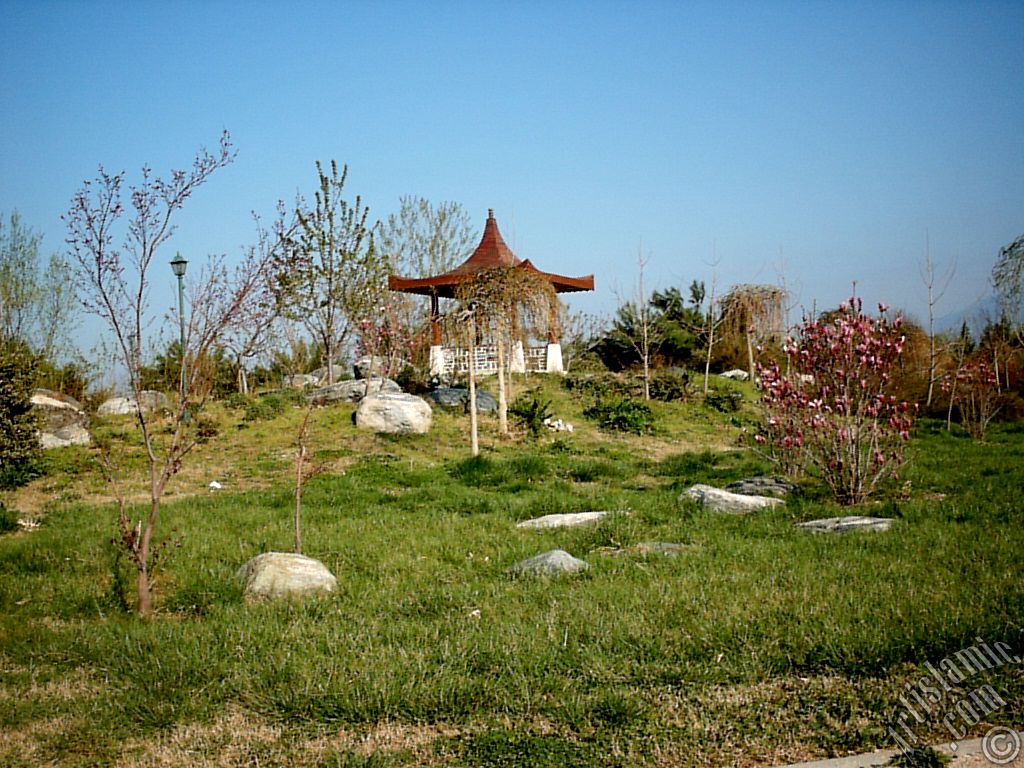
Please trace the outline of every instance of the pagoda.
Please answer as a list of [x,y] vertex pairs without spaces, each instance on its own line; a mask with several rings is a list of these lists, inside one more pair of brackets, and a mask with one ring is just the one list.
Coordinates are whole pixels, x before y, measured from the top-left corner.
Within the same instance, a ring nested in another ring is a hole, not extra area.
[[[564,293],[594,290],[594,276],[570,277],[538,270],[529,259],[520,260],[506,244],[498,228],[493,209],[490,208],[480,243],[466,261],[448,272],[428,277],[412,278],[390,275],[388,279],[389,289],[393,291],[429,296],[432,339],[430,353],[430,375],[440,375],[445,370],[445,360],[441,333],[440,298],[455,298],[459,285],[472,279],[480,272],[496,268],[523,269],[538,274],[550,282],[556,293]],[[563,369],[560,342],[552,327],[545,352],[544,370],[550,373],[561,373]],[[513,349],[511,371],[525,371],[525,362],[521,342],[517,342],[517,349]]]

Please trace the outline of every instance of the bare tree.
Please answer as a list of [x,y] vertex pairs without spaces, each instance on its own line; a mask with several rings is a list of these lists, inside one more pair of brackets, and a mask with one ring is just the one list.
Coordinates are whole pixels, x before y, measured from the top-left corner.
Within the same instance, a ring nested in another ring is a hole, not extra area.
[[716,332],[722,322],[722,318],[716,315],[717,300],[716,296],[717,284],[717,276],[713,271],[707,309],[704,315],[704,325],[703,330],[706,341],[706,347],[704,371],[703,393],[706,397],[709,393],[710,375],[710,369],[716,337]]
[[[225,335],[222,345],[234,355],[238,368],[238,391],[242,394],[249,394],[246,366],[247,361],[267,351],[271,333],[280,315],[281,308],[277,299],[275,288],[276,277],[271,269],[266,269],[260,275],[260,279],[239,312],[239,316]],[[279,204],[277,218],[271,230],[266,230],[257,214],[253,214],[257,235],[257,243],[247,248],[247,261],[268,264],[282,264],[281,250],[294,234],[297,222],[288,222],[283,204]]]
[[635,294],[633,298],[624,300],[622,296],[617,296],[620,306],[618,311],[620,324],[626,327],[626,332],[618,334],[631,345],[639,358],[642,367],[644,399],[650,400],[650,376],[653,352],[657,347],[659,339],[659,329],[654,316],[649,298],[646,292],[645,279],[646,267],[650,258],[643,255],[641,246],[638,250],[637,258],[638,274]]
[[[64,218],[68,231],[69,254],[79,282],[83,307],[103,320],[112,335],[119,362],[124,366],[136,406],[136,413],[148,466],[149,513],[135,522],[122,494],[119,505],[120,540],[137,571],[137,610],[143,616],[152,610],[152,571],[155,549],[153,540],[167,483],[179,470],[196,443],[195,421],[189,416],[201,408],[210,390],[210,382],[203,379],[208,368],[201,363],[217,349],[269,266],[253,253],[232,273],[220,259],[211,259],[193,284],[184,358],[190,361],[181,377],[177,405],[167,429],[158,429],[142,406],[142,353],[149,321],[148,304],[154,258],[174,233],[173,216],[214,173],[234,160],[229,134],[224,132],[216,153],[201,149],[189,170],[173,170],[167,180],[153,176],[148,166],[142,168],[140,185],[129,188],[130,214],[125,222],[126,210],[122,202],[124,172],[110,175],[101,167],[97,179],[83,183]],[[121,246],[114,241],[123,237]]]
[[[926,246],[926,252],[925,261],[920,270],[922,279],[927,289],[929,354],[928,361],[928,383],[926,399],[926,407],[931,407],[933,400],[935,386],[938,380],[937,371],[939,358],[941,353],[936,342],[935,325],[935,307],[942,298],[954,275],[956,265],[954,260],[948,270],[942,278],[936,278],[935,265],[930,252],[930,246]],[[936,288],[937,279],[941,282],[941,286]]]

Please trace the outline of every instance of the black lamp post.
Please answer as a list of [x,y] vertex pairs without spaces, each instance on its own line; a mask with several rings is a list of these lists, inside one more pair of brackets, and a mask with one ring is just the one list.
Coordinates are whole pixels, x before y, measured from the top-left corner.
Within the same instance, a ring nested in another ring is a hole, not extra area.
[[180,340],[182,396],[183,400],[187,398],[188,390],[188,380],[185,368],[185,329],[184,306],[184,278],[188,262],[182,257],[180,253],[176,253],[176,258],[169,263],[178,282],[178,293]]

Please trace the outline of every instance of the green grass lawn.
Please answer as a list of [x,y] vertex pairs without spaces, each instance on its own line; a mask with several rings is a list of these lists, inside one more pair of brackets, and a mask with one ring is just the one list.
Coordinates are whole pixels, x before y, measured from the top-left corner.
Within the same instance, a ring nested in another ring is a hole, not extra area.
[[[254,554],[291,545],[290,450],[302,413],[294,408],[270,421],[245,423],[231,410],[213,411],[220,433],[201,449],[166,501],[159,532],[181,545],[167,549],[156,580],[157,616],[145,622],[126,612],[132,577],[110,544],[115,512],[84,450],[51,455],[51,474],[7,504],[47,497],[37,530],[0,536],[0,765],[585,766],[775,764],[892,746],[886,729],[902,707],[898,697],[933,664],[978,640],[1006,643],[1024,656],[1024,500],[1024,430],[997,427],[982,445],[928,423],[919,426],[900,485],[854,512],[897,518],[891,531],[828,537],[795,530],[794,522],[844,513],[812,485],[783,507],[745,517],[715,516],[678,497],[693,482],[719,484],[768,470],[756,456],[733,447],[752,413],[721,414],[698,404],[657,405],[658,430],[643,437],[601,433],[581,419],[581,405],[552,384],[543,385],[555,412],[578,425],[573,435],[501,440],[486,421],[481,458],[469,459],[464,415],[437,413],[431,434],[398,439],[356,433],[348,405],[318,411],[312,444],[324,470],[304,490],[304,550],[338,575],[339,591],[327,599],[248,606],[233,576]],[[972,727],[1024,724],[1024,673],[1007,664],[963,682],[965,691],[990,682],[1007,704]],[[510,579],[505,570],[520,560],[559,546],[592,566],[580,577],[536,581]],[[544,514],[592,510],[617,512],[599,526],[561,531],[517,531],[515,522]],[[650,540],[687,545],[676,557],[608,555],[606,551]],[[940,721],[952,697],[914,730],[922,742],[950,741]],[[131,427],[111,420],[100,428],[130,453]],[[209,479],[224,479],[224,491],[205,491]]]

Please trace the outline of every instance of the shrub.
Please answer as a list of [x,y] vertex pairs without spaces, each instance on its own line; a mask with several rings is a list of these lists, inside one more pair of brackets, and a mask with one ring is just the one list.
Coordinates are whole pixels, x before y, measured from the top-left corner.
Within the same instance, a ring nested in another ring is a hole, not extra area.
[[553,417],[550,410],[551,400],[540,400],[536,392],[525,392],[517,397],[508,407],[508,414],[533,437],[539,436],[545,429],[545,420]]
[[655,422],[653,411],[645,402],[632,399],[625,398],[621,399],[603,399],[590,406],[583,411],[583,416],[597,422],[600,428],[608,430],[642,434],[652,432]]
[[302,403],[304,399],[303,392],[295,390],[286,390],[264,394],[254,399],[247,399],[243,405],[245,412],[243,418],[244,423],[263,420],[271,420],[283,414],[288,406]]
[[741,392],[730,390],[713,390],[708,392],[705,398],[705,403],[713,409],[722,413],[735,413],[739,408],[743,399]]
[[649,391],[651,399],[663,402],[685,401],[690,395],[690,373],[682,370],[666,370],[654,373],[650,378]]
[[41,451],[37,434],[38,426],[38,415],[32,410],[30,398],[37,371],[38,359],[24,343],[12,339],[0,343],[0,487],[13,488],[23,484],[38,474],[36,470]]
[[0,534],[11,532],[18,529],[18,519],[17,514],[12,510],[8,510],[0,501]]
[[888,321],[885,306],[879,304],[880,316],[873,317],[863,313],[861,300],[853,297],[837,311],[819,319],[804,318],[797,339],[788,339],[784,350],[789,359],[791,375],[782,375],[777,362],[759,370],[763,391],[762,402],[763,424],[755,439],[790,474],[815,467],[839,504],[854,504],[866,499],[883,479],[894,476],[903,460],[903,444],[909,437],[913,407],[887,393],[891,373],[900,356],[904,340],[901,317]]

